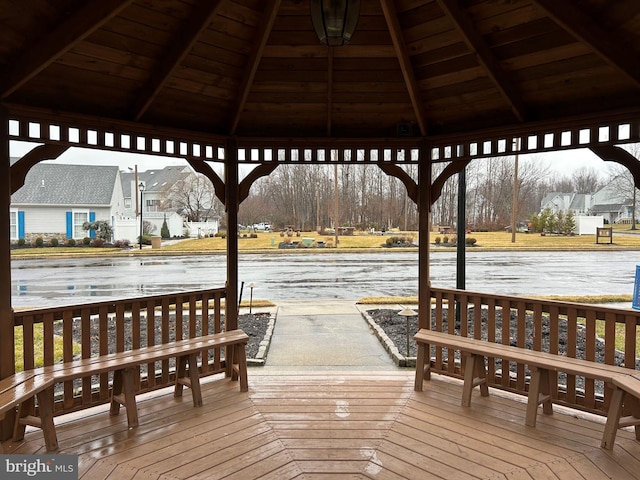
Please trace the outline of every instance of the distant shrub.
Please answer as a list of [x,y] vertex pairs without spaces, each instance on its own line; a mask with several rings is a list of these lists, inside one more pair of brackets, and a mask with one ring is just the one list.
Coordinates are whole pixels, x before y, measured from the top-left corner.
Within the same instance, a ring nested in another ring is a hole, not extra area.
[[477,243],[477,239],[473,237],[468,237],[465,239],[465,243],[472,246],[476,244]]
[[34,246],[37,247],[43,247],[44,243],[44,241],[42,237],[36,237],[36,238],[34,242]]
[[57,247],[59,244],[59,240],[55,237],[50,240],[50,245],[53,247]]
[[17,245],[22,247],[23,246],[27,243],[26,242],[24,238],[19,238],[17,242]]
[[66,246],[72,247],[76,246],[76,240],[72,238],[69,238],[66,243],[68,245]]
[[113,245],[117,248],[124,248],[129,247],[130,243],[128,239],[123,239],[125,240],[116,240]]
[[394,243],[394,238],[392,237],[390,237],[386,239],[385,242],[387,246],[392,246]]
[[91,244],[91,240],[93,240],[89,237],[84,237],[82,242],[83,242],[84,245],[89,245]]
[[448,236],[444,236],[443,239],[443,243],[448,244],[449,242],[449,238]]
[[434,241],[436,245],[439,245],[442,241],[441,237],[437,236],[439,237],[435,237]]
[[99,248],[104,246],[105,242],[106,241],[101,238],[96,238],[91,241],[90,245],[93,247]]

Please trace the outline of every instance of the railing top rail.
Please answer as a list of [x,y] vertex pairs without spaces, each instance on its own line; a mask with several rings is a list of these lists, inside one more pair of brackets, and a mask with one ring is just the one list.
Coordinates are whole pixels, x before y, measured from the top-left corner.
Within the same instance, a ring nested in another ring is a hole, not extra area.
[[147,304],[151,302],[156,306],[160,306],[166,300],[174,300],[178,297],[183,297],[185,301],[190,298],[200,299],[207,295],[224,298],[226,293],[225,288],[204,289],[191,291],[182,291],[150,296],[94,302],[79,304],[37,308],[15,311],[14,314],[14,320],[16,325],[22,324],[22,319],[26,317],[36,316],[38,318],[48,315],[61,318],[62,314],[71,310],[73,316],[78,316],[87,311],[91,314],[97,314],[106,308],[109,313],[115,312],[117,306],[124,306],[125,311],[132,309],[134,304]]
[[616,321],[625,322],[625,318],[632,317],[636,317],[636,323],[640,325],[640,311],[610,307],[601,305],[555,300],[533,297],[516,296],[484,293],[458,289],[431,287],[432,293],[438,293],[450,295],[454,295],[455,300],[459,300],[463,298],[479,297],[482,304],[493,303],[508,303],[513,307],[524,304],[525,308],[532,309],[534,305],[541,305],[543,311],[547,311],[552,307],[557,310],[560,315],[566,315],[569,310],[574,311],[580,317],[586,316],[587,312],[595,312],[598,318],[604,318],[606,314],[611,317],[615,317]]

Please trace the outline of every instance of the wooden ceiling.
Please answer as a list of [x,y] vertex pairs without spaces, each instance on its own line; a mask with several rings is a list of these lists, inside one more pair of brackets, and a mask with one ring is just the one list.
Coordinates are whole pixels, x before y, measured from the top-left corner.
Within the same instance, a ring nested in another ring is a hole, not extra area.
[[320,44],[313,29],[307,0],[0,0],[0,99],[9,109],[35,107],[44,111],[97,116],[104,121],[125,121],[158,128],[172,128],[222,136],[286,138],[371,138],[457,134],[483,129],[505,129],[529,123],[567,121],[576,116],[593,116],[640,112],[640,0],[362,0],[359,24],[350,45],[330,49]]

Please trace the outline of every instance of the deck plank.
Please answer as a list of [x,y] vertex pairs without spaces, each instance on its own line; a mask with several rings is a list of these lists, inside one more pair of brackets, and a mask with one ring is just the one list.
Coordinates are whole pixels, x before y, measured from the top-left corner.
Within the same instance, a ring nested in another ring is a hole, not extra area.
[[[175,398],[169,389],[138,397],[140,426],[129,431],[125,415],[110,417],[106,406],[56,418],[61,453],[79,455],[80,478],[87,480],[116,479],[166,479],[201,478],[250,479],[254,478],[319,480],[340,478],[385,479],[473,478],[498,480],[640,478],[640,445],[631,429],[621,430],[612,452],[599,447],[604,424],[602,419],[556,410],[553,416],[540,415],[536,428],[524,426],[526,404],[523,399],[492,391],[490,397],[473,399],[471,408],[460,407],[462,383],[435,375],[423,392],[414,392],[412,371],[380,372],[380,381],[373,372],[267,372],[251,369],[249,393],[238,393],[236,382],[202,379],[204,405],[195,409],[189,396]],[[14,453],[44,453],[42,435],[38,430],[29,430],[23,442],[6,445]]]

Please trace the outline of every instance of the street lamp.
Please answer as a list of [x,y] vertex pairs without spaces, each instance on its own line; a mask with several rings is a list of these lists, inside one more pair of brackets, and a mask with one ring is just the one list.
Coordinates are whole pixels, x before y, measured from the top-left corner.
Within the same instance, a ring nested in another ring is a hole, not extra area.
[[415,311],[410,308],[406,307],[402,310],[398,314],[406,318],[406,344],[407,358],[409,357],[410,345],[410,318],[419,315]]
[[138,185],[138,189],[140,193],[140,230],[139,245],[139,249],[142,250],[143,232],[143,193],[145,189],[145,185],[142,181]]
[[252,282],[248,284],[248,286],[250,290],[250,301],[249,310],[249,314],[252,314],[252,304],[253,290],[255,286],[253,282]]

